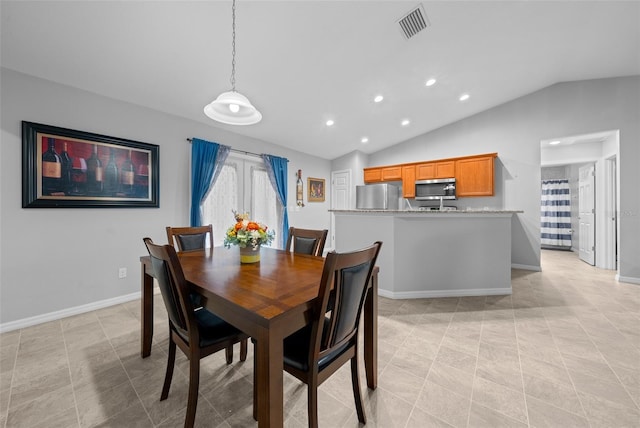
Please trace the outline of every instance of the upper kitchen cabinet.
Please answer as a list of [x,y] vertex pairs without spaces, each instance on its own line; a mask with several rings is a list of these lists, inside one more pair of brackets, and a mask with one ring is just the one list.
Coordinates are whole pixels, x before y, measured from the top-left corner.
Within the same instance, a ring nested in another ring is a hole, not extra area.
[[455,163],[456,193],[457,197],[482,196],[494,196],[494,160],[498,153],[491,154],[481,155],[456,159]]
[[415,179],[418,180],[434,179],[439,178],[451,178],[455,177],[455,160],[448,160],[446,161],[440,161],[417,164],[416,169]]
[[394,166],[382,167],[381,176],[382,174],[382,181],[400,181],[402,178],[402,165],[398,165]]
[[402,168],[402,192],[404,198],[415,198],[415,192],[416,170],[415,165],[403,165]]
[[367,183],[383,182],[394,181],[400,181],[402,178],[402,165],[396,165],[394,166],[377,167],[369,168],[364,168],[364,182]]
[[382,168],[380,167],[376,167],[372,168],[364,168],[364,182],[367,183],[378,182],[382,181]]
[[497,153],[486,154],[422,162],[364,168],[364,183],[402,181],[402,193],[404,198],[415,198],[415,182],[419,180],[450,178],[456,178],[456,197],[494,196],[494,160],[497,156]]

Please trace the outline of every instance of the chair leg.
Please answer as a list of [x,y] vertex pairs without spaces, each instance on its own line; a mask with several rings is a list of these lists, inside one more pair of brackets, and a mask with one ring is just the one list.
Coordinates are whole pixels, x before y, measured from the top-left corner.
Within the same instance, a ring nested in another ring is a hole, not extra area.
[[362,424],[366,424],[366,416],[364,410],[359,380],[358,369],[358,362],[357,351],[356,354],[351,360],[351,372],[352,382],[354,397],[358,419]]
[[190,364],[189,387],[187,409],[185,420],[185,428],[192,428],[194,425],[196,413],[198,397],[199,381],[200,355],[190,355]]
[[168,396],[171,384],[172,378],[175,362],[176,349],[176,345],[172,338],[170,332],[169,343],[169,349],[167,363],[165,378],[160,400],[161,401],[165,400]]
[[243,339],[240,343],[240,361],[246,361],[248,348],[247,342],[248,344],[248,339]]
[[233,360],[233,343],[225,348],[226,363],[229,364],[231,364]]
[[253,416],[254,420],[258,421],[257,396],[257,375],[256,377],[257,369],[257,365],[255,347],[256,349],[256,347],[254,343],[254,347],[253,370]]
[[308,394],[308,428],[318,428],[318,408],[317,404],[318,390],[317,378],[316,381],[312,380],[307,384]]

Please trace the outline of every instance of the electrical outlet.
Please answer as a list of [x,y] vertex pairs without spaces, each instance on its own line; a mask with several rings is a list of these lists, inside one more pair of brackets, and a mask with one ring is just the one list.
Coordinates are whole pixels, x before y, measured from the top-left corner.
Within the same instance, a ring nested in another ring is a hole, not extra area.
[[124,267],[120,267],[119,270],[118,275],[119,279],[122,279],[126,277],[127,275],[127,269]]

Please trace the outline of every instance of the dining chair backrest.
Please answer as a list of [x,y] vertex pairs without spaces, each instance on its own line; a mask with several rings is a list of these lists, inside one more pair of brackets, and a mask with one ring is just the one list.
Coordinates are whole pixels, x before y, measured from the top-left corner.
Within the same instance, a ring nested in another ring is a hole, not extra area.
[[322,256],[328,232],[326,229],[322,230],[303,229],[290,227],[287,242],[285,248],[286,252],[292,252],[300,254],[308,254],[318,256]]
[[[357,334],[360,317],[364,304],[369,283],[382,243],[378,241],[371,246],[360,250],[346,253],[337,253],[333,251],[328,253],[324,266],[317,303],[315,310],[311,336],[310,362],[315,364],[325,356],[337,352],[341,348],[354,343],[357,339]],[[327,313],[331,293],[333,306],[331,311]]]
[[213,237],[212,224],[195,227],[166,227],[166,231],[169,244],[173,246],[175,240],[175,245],[177,245],[178,251],[190,251],[204,249],[206,246],[207,234],[209,238],[209,246],[213,249]]
[[[346,253],[329,252],[325,260],[319,286],[318,296],[314,301],[308,325],[286,337],[283,342],[283,369],[307,385],[308,403],[308,422],[310,428],[318,428],[318,387],[347,362],[351,362],[351,377],[355,404],[359,422],[366,425],[366,417],[359,384],[358,365],[358,334],[359,322],[377,259],[382,243],[379,241],[366,248]],[[258,410],[257,367],[256,359],[254,359],[253,417],[257,420]]]
[[198,330],[195,326],[194,308],[190,298],[186,298],[189,294],[188,286],[181,266],[174,247],[170,245],[157,245],[149,238],[144,238],[144,242],[148,250],[154,275],[157,280],[166,309],[171,323],[173,324],[177,331],[187,338],[192,334],[198,334]]
[[160,402],[168,398],[174,371],[176,350],[178,348],[186,355],[189,363],[189,380],[184,428],[193,428],[195,421],[197,407],[200,376],[200,359],[224,349],[227,363],[231,364],[233,357],[233,345],[240,342],[240,361],[246,361],[248,336],[203,307],[195,311],[192,297],[179,258],[173,245],[155,245],[150,238],[143,238],[144,242],[149,252],[153,274],[159,285],[169,318],[169,349],[167,355],[167,364],[164,383],[160,397]]

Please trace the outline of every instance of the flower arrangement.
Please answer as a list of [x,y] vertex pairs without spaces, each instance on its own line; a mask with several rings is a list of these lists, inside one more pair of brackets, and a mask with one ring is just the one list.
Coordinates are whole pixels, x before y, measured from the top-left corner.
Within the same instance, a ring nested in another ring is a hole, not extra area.
[[224,246],[229,249],[231,245],[236,245],[242,248],[249,247],[255,249],[259,246],[265,244],[270,244],[274,238],[275,234],[273,231],[269,231],[266,225],[249,220],[249,213],[240,214],[233,210],[236,223],[227,230],[224,242]]

